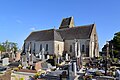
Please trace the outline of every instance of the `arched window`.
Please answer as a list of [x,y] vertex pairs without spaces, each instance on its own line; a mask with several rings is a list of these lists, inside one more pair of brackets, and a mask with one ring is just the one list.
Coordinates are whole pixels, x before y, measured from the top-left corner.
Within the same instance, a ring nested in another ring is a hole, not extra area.
[[40,44],[40,52],[42,49],[42,44]]
[[82,45],[82,52],[84,52],[85,48],[84,47],[86,46]]
[[46,44],[46,51],[48,51],[48,44]]
[[72,52],[72,45],[70,45],[70,52]]

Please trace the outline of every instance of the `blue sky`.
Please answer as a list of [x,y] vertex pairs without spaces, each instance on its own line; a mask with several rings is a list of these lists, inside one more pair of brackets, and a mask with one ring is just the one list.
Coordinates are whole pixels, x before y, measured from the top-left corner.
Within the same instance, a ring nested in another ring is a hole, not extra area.
[[57,29],[58,28],[61,22],[62,18],[67,17],[73,16],[74,18],[75,24],[76,26],[89,24],[96,23],[98,36],[99,40],[100,49],[105,44],[106,40],[109,40],[113,38],[115,32],[116,32],[120,31],[120,1],[118,0],[0,0],[0,42],[7,40],[14,42],[17,42],[20,48],[21,48],[22,45],[25,39],[30,33],[31,31],[36,30],[40,30],[54,28],[54,25]]

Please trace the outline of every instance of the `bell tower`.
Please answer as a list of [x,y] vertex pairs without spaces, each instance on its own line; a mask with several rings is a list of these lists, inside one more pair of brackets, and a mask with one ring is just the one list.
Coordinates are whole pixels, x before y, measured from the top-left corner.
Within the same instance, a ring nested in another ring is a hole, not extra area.
[[74,27],[74,21],[73,17],[68,17],[70,18],[63,18],[63,19],[59,28],[60,29],[66,28],[70,28]]

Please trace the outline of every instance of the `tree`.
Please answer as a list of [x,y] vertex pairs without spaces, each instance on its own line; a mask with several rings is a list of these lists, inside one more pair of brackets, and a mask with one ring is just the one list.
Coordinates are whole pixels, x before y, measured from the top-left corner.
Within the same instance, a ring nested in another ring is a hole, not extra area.
[[6,52],[4,51],[9,52],[14,49],[15,52],[18,50],[17,43],[13,42],[9,42],[7,39],[6,41],[1,43],[0,46],[0,51],[4,52]]
[[[112,58],[112,56],[116,57],[120,57],[120,53],[119,55],[120,51],[120,32],[116,32],[118,33],[115,33],[113,39],[109,41],[109,53]],[[102,52],[105,53],[106,53],[106,45],[104,45],[103,49],[102,47]]]
[[5,48],[1,43],[0,46],[0,50],[1,52],[5,52],[6,49]]
[[113,42],[114,48],[114,49],[119,51],[120,49],[120,32],[118,32],[114,34]]

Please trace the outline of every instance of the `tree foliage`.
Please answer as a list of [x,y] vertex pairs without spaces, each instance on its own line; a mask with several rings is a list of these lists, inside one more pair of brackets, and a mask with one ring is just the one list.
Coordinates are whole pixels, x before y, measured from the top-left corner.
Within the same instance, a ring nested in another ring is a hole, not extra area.
[[120,32],[116,32],[118,33],[115,33],[113,40],[114,49],[119,51],[120,49]]
[[14,49],[14,51],[17,51],[18,50],[17,43],[13,42],[9,42],[7,39],[5,42],[0,43],[0,51],[3,52],[7,51],[8,52]]
[[[113,39],[109,41],[109,53],[111,56],[112,58],[112,56],[116,57],[120,57],[120,53],[119,55],[120,51],[120,32],[116,32],[118,33],[115,33]],[[102,52],[106,53],[107,49],[105,48],[107,48],[105,44],[103,48],[102,47]],[[112,52],[112,50],[113,50],[113,51]]]

